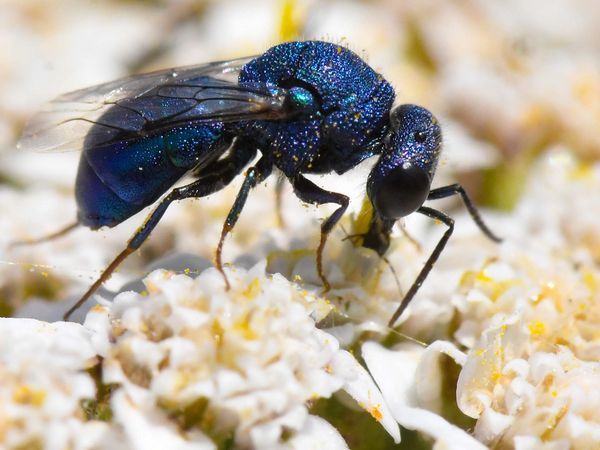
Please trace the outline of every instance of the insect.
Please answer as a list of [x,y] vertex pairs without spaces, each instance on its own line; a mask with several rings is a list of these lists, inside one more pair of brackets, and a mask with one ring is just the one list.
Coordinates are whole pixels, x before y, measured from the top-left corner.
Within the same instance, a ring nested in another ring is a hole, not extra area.
[[[229,288],[221,257],[224,240],[236,224],[251,189],[268,177],[276,167],[289,180],[297,197],[308,204],[337,204],[337,209],[321,224],[321,237],[316,253],[316,270],[326,290],[331,288],[323,270],[323,252],[328,236],[347,208],[350,199],[344,194],[323,189],[305,177],[305,173],[344,173],[365,159],[379,155],[367,181],[367,193],[375,211],[362,245],[383,255],[388,247],[391,228],[395,221],[416,211],[445,224],[447,229],[389,323],[391,327],[426,278],[453,231],[454,220],[441,212],[422,205],[425,201],[460,195],[480,230],[493,241],[499,240],[486,226],[464,190],[458,185],[430,189],[442,144],[441,127],[433,115],[422,107],[407,104],[392,108],[395,96],[392,86],[352,51],[328,42],[302,41],[279,44],[256,57],[178,68],[129,77],[60,96],[32,120],[25,131],[21,145],[42,150],[82,148],[75,188],[78,211],[76,223],[48,237],[58,237],[79,224],[93,229],[115,226],[156,201],[155,208],[128,241],[126,248],[106,267],[102,274],[64,316],[65,320],[107,280],[120,263],[146,240],[172,202],[191,197],[204,197],[222,189],[245,170],[243,184],[226,218],[216,250],[215,263]],[[171,188],[185,174],[195,177],[190,184]],[[246,169],[259,153],[259,160]]]

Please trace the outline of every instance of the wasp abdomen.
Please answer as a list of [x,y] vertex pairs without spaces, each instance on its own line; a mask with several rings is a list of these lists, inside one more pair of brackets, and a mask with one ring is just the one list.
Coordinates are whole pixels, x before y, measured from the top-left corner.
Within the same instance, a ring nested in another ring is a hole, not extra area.
[[78,207],[78,219],[80,223],[93,229],[105,226],[115,226],[154,202],[189,170],[216,158],[220,155],[219,149],[225,149],[228,143],[222,133],[223,125],[218,123],[190,125],[171,129],[165,132],[130,141],[125,140],[111,145],[95,147],[86,147],[81,158],[78,172],[76,196]]

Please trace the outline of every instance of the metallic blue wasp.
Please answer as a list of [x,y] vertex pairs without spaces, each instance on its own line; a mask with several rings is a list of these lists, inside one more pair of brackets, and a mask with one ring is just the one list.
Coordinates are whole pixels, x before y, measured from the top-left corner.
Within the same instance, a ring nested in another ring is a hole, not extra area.
[[[36,116],[26,130],[21,145],[42,149],[83,148],[76,181],[77,223],[50,237],[56,237],[79,224],[93,229],[115,226],[166,194],[131,238],[125,248],[64,317],[68,318],[111,274],[126,257],[141,246],[174,200],[207,196],[225,187],[260,153],[260,159],[245,172],[243,184],[226,219],[216,251],[216,265],[226,280],[221,261],[222,244],[238,219],[250,190],[270,175],[275,167],[289,180],[298,199],[315,204],[337,203],[338,207],[322,224],[316,259],[317,272],[327,290],[330,286],[323,272],[322,257],[326,239],[347,208],[349,200],[346,195],[322,189],[303,175],[309,173],[344,173],[371,156],[380,155],[367,180],[367,192],[375,211],[362,245],[383,255],[387,249],[393,222],[415,211],[447,224],[446,231],[389,323],[391,327],[422,284],[452,233],[454,221],[442,212],[423,206],[423,202],[460,194],[477,225],[492,241],[499,239],[486,227],[460,184],[430,190],[440,151],[442,139],[439,123],[429,111],[416,105],[403,105],[392,109],[395,95],[392,86],[354,53],[338,45],[314,40],[279,44],[258,57],[173,69],[125,78],[61,96],[51,104],[51,109]],[[185,174],[192,174],[194,182],[169,190]]]

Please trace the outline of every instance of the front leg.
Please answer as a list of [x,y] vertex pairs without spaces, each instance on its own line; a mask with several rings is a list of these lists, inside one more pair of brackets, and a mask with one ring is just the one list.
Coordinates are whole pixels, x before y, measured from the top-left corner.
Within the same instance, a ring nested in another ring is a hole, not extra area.
[[427,200],[434,200],[446,198],[453,195],[460,195],[461,198],[474,222],[484,234],[491,240],[495,242],[500,242],[503,240],[494,234],[490,229],[483,221],[477,209],[467,194],[463,187],[459,184],[454,184],[430,190]]
[[302,201],[318,205],[330,203],[335,203],[341,205],[321,224],[321,235],[316,257],[317,273],[323,284],[326,292],[330,290],[331,286],[323,272],[322,261],[322,254],[328,235],[335,225],[343,215],[347,208],[349,203],[349,198],[345,195],[325,190],[315,184],[301,175],[298,175],[291,180],[296,196]]

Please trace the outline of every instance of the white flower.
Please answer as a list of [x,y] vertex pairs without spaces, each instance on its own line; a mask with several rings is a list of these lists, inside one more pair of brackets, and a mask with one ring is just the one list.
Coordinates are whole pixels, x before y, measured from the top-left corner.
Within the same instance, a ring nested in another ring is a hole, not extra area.
[[[445,377],[437,362],[437,355],[444,353],[452,357],[461,368],[456,393],[458,406],[465,415],[478,419],[472,435],[480,442],[498,448],[535,448],[542,441],[545,448],[594,448],[600,445],[600,384],[599,338],[597,320],[600,315],[600,276],[594,263],[598,239],[596,207],[597,199],[584,194],[600,190],[600,176],[596,167],[582,167],[564,153],[551,153],[533,169],[534,181],[515,214],[502,221],[501,231],[507,242],[495,247],[475,246],[474,230],[461,232],[457,242],[451,242],[410,310],[405,326],[422,325],[437,320],[437,327],[444,327],[444,315],[432,316],[438,298],[440,308],[456,308],[455,319],[458,326],[452,338],[466,349],[465,354],[450,342],[435,342],[426,348],[404,345],[389,351],[369,342],[363,346],[363,356],[394,416],[404,426],[418,429],[419,419],[428,425],[421,430],[429,435],[443,428],[443,419],[434,415],[442,410],[442,381]],[[455,265],[475,264],[479,259],[479,269],[456,272]],[[409,408],[426,408],[422,418]],[[435,435],[437,443],[447,434]],[[473,437],[466,436],[473,445]],[[456,226],[462,226],[462,217]]]
[[598,380],[600,371],[597,319],[600,315],[598,283],[600,276],[595,265],[598,237],[595,211],[597,199],[585,194],[600,188],[600,178],[597,167],[582,167],[564,153],[552,153],[538,164],[534,172],[535,179],[515,215],[515,225],[505,227],[510,241],[500,247],[496,256],[482,264],[481,269],[465,273],[460,282],[460,294],[453,296],[461,315],[461,324],[454,337],[469,350],[461,372],[457,388],[457,403],[465,414],[478,419],[474,433],[479,440],[498,448],[534,448],[542,440],[546,448],[563,448],[567,443],[575,448],[593,448],[600,445],[600,401]]
[[94,420],[87,420],[83,405],[96,399],[96,389],[93,378],[84,371],[96,363],[96,354],[90,343],[90,332],[78,324],[61,322],[53,324],[27,319],[0,319],[0,379],[0,446],[5,449],[22,448],[42,448],[50,450],[77,449],[120,449],[118,430],[112,430],[109,424]]
[[184,441],[177,436],[173,444],[184,448],[196,440],[207,443],[205,434],[215,441],[232,436],[239,445],[262,449],[285,447],[281,436],[291,434],[301,440],[303,431],[310,428],[306,403],[344,389],[385,426],[395,439],[399,440],[399,433],[378,390],[368,374],[349,353],[341,349],[333,336],[316,328],[315,323],[331,309],[317,297],[296,288],[281,276],[265,277],[264,266],[259,265],[249,272],[238,270],[227,272],[232,284],[231,291],[225,292],[222,276],[214,269],[208,269],[195,279],[158,270],[145,280],[149,294],[122,293],[110,307],[98,306],[89,314],[85,324],[96,332],[93,341],[103,359],[104,383],[121,385],[120,393],[111,400],[116,422],[122,426],[136,448],[149,448],[141,442],[154,442],[154,438],[140,430],[152,423],[164,423],[164,432],[155,442],[168,442],[169,428],[187,432]]
[[[373,342],[366,342],[362,348],[362,353],[369,369],[381,390],[390,407],[393,416],[403,427],[421,432],[435,438],[435,449],[466,450],[483,450],[487,448],[463,430],[447,421],[438,414],[419,407],[418,389],[416,389],[415,384],[426,382],[426,379],[415,377],[420,359],[426,359],[425,354],[440,351],[448,352],[458,358],[462,358],[459,351],[450,345],[443,343],[434,343],[426,350],[412,348],[408,349],[388,350]],[[421,373],[425,377],[437,378],[431,373]]]

